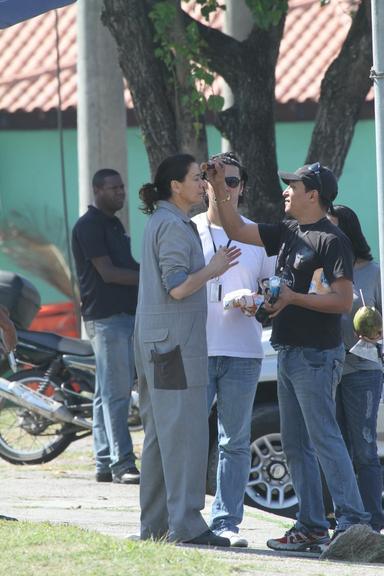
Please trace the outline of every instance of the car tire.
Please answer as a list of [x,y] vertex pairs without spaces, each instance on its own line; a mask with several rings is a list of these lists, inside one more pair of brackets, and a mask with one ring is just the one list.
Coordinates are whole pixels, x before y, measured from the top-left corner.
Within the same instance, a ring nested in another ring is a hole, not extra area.
[[246,504],[265,511],[294,519],[298,510],[298,501],[293,489],[281,443],[279,409],[277,403],[255,405],[252,417],[251,428],[251,468],[249,482],[246,489],[245,498]]

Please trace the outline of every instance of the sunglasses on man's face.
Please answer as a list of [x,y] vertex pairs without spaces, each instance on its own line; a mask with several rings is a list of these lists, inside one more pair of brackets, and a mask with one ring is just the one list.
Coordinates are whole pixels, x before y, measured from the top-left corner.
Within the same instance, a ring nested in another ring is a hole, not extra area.
[[229,177],[225,177],[225,181],[226,185],[230,188],[234,188],[238,187],[241,181],[239,177],[231,176],[227,176]]

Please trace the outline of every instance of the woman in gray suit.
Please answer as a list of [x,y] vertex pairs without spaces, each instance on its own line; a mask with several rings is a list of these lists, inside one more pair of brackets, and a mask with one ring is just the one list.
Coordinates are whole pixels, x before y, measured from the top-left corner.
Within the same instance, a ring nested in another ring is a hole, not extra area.
[[135,332],[135,356],[139,383],[140,405],[145,434],[141,466],[140,497],[141,513],[141,539],[160,538],[193,544],[229,546],[229,540],[218,536],[209,530],[200,512],[204,507],[208,441],[207,402],[208,367],[206,339],[206,281],[220,275],[235,264],[240,252],[237,248],[220,248],[208,264],[205,263],[198,232],[188,215],[193,206],[201,203],[205,190],[200,168],[193,157],[187,154],[179,154],[167,158],[160,164],[153,183],[146,184],[139,190],[144,212],[151,215],[144,232],[140,274],[139,294]]

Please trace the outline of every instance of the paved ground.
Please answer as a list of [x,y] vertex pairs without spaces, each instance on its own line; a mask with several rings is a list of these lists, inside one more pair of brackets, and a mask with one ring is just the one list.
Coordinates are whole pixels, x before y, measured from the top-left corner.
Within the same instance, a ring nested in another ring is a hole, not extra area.
[[[123,538],[139,531],[139,508],[138,501],[139,487],[110,484],[97,484],[94,479],[90,438],[74,444],[62,455],[50,463],[40,466],[14,466],[0,459],[0,482],[1,504],[0,513],[16,517],[21,520],[54,522],[75,524],[84,528]],[[364,565],[322,562],[315,559],[304,558],[271,551],[266,546],[265,541],[272,536],[280,536],[290,524],[288,520],[247,507],[241,533],[249,540],[250,546],[248,550],[234,550],[219,552],[220,556],[240,568],[242,576],[267,574],[271,576],[285,574],[297,574],[322,576],[331,572],[337,576],[384,575],[384,565]],[[134,436],[136,452],[140,452],[142,435],[137,432]],[[204,514],[208,517],[211,498],[207,496],[207,504]],[[218,551],[206,550],[206,553],[218,554]]]

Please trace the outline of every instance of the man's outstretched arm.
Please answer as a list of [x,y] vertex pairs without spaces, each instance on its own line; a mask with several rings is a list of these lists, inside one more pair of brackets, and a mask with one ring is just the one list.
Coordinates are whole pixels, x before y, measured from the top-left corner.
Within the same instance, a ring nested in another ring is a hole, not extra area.
[[206,171],[208,179],[214,190],[221,221],[227,235],[232,240],[254,245],[263,246],[259,230],[258,224],[254,223],[245,223],[234,208],[231,202],[230,192],[225,185],[225,166],[218,160],[213,160],[214,167]]

